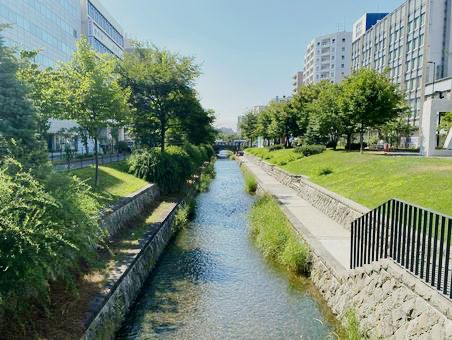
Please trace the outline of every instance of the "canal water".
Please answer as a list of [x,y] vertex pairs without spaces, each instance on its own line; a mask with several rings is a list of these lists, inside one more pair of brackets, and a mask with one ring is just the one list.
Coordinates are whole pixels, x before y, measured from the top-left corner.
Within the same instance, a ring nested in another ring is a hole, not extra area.
[[118,339],[151,339],[155,338],[172,339],[321,339],[336,338],[334,318],[320,301],[317,292],[309,280],[289,275],[264,259],[249,237],[247,216],[255,199],[246,193],[240,169],[236,161],[218,160],[215,166],[217,174],[207,193],[200,194],[197,199],[196,219],[186,228],[181,230],[162,255],[157,266],[145,285],[137,302],[117,336]]

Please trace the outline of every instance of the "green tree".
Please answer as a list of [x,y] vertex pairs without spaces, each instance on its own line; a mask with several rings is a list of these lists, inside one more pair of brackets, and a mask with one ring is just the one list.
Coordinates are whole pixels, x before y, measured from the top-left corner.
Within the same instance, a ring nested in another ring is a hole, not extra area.
[[125,118],[130,111],[128,102],[130,97],[130,90],[121,86],[117,69],[117,60],[110,56],[97,54],[91,47],[86,38],[81,38],[77,44],[77,49],[71,61],[62,65],[58,72],[57,80],[52,82],[59,92],[60,99],[63,104],[59,113],[59,117],[76,121],[80,127],[87,131],[89,135],[94,141],[94,150],[96,167],[95,176],[95,184],[97,187],[99,180],[99,170],[98,147],[101,131],[109,127],[117,127],[124,123]]
[[347,117],[353,117],[353,121],[356,128],[360,135],[361,152],[363,152],[363,138],[364,132],[368,129],[375,128],[397,117],[401,114],[406,111],[406,103],[402,94],[399,90],[397,85],[392,82],[385,73],[380,73],[371,69],[360,69],[344,81],[343,102],[342,108],[344,112],[348,111]]
[[417,127],[416,127],[409,123],[409,112],[407,114],[397,117],[383,124],[379,130],[384,140],[391,144],[396,146],[398,148],[400,144],[401,137],[408,137],[417,131]]
[[324,144],[336,148],[339,138],[344,131],[345,133],[344,122],[341,109],[339,103],[339,99],[342,94],[342,87],[337,84],[326,83],[318,95],[318,98],[314,100],[310,106],[309,124],[308,127],[306,137],[308,144]]
[[240,127],[241,129],[241,137],[247,140],[252,144],[253,142],[257,137],[258,136],[257,131],[257,124],[258,116],[255,112],[251,111],[248,111],[243,117],[241,121]]
[[39,130],[39,118],[30,99],[27,88],[22,81],[18,80],[17,74],[19,70],[19,62],[15,56],[14,51],[4,45],[3,40],[0,35],[0,142],[2,146],[0,149],[0,162],[9,156],[20,160],[27,169],[37,169],[47,162],[47,156],[45,150],[45,145]]
[[136,110],[131,117],[131,124],[134,135],[143,143],[150,146],[159,145],[164,152],[167,131],[172,119],[187,112],[181,104],[186,100],[186,96],[190,96],[193,90],[194,81],[200,74],[198,66],[193,62],[193,58],[183,57],[166,50],[161,50],[148,44],[135,43],[132,51],[125,54],[122,66],[124,84],[132,89],[132,102]]

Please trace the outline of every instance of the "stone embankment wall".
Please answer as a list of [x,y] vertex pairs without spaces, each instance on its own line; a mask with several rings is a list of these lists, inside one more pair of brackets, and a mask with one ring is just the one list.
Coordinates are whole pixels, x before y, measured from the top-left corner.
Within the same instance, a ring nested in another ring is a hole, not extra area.
[[139,293],[147,277],[152,270],[161,254],[174,233],[173,227],[174,219],[179,206],[178,204],[170,213],[161,224],[156,227],[148,236],[146,241],[142,244],[141,249],[131,262],[126,264],[127,268],[115,283],[109,288],[109,293],[101,300],[94,304],[93,308],[96,309],[91,319],[87,321],[87,327],[82,339],[86,340],[91,339],[112,339],[117,331],[120,327],[123,320]]
[[[312,262],[311,279],[319,290],[334,313],[345,323],[345,316],[348,310],[354,310],[360,323],[361,331],[371,338],[418,339],[452,339],[452,301],[404,269],[389,258],[352,270],[344,268],[337,262],[318,240],[313,237],[305,228],[285,207],[280,206],[295,229],[312,249]],[[268,173],[283,183],[296,190],[301,196],[327,215],[344,225],[349,225],[353,218],[361,216],[367,209],[311,183],[302,177],[289,174],[252,156],[247,155],[246,158],[258,164]],[[266,192],[265,186],[258,181],[259,192]],[[339,209],[346,209],[345,213],[340,213]]]
[[146,208],[150,206],[155,202],[159,200],[160,194],[159,187],[155,184],[149,184],[149,185],[125,198],[122,199],[115,204],[104,210],[101,215],[101,224],[107,231],[110,237],[114,236],[120,229],[139,217],[145,212]]
[[252,155],[245,154],[245,158],[257,164],[269,174],[276,178],[280,182],[293,189],[297,192],[299,196],[307,201],[326,215],[342,225],[350,230],[351,222],[369,211],[369,209],[351,200],[345,198],[332,192],[309,181],[305,176],[295,175],[289,173]]
[[340,320],[345,321],[346,312],[351,309],[355,312],[359,321],[361,331],[371,338],[385,339],[389,338],[402,339],[452,339],[452,307],[451,301],[409,273],[390,259],[381,260],[361,268],[339,272],[313,250],[313,265],[311,273],[311,279],[320,291],[330,307]]

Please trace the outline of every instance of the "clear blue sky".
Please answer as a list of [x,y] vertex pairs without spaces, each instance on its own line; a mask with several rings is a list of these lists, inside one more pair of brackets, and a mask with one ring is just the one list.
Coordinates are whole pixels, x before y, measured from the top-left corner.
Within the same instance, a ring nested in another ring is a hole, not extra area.
[[263,105],[276,96],[290,95],[292,87],[292,75],[303,68],[303,59],[306,45],[313,37],[345,29],[351,31],[353,23],[365,12],[390,12],[401,4],[403,0],[102,0],[103,4],[118,21],[132,38],[152,42],[158,46],[172,50],[188,56],[194,56],[201,65],[203,74],[199,80],[197,86],[203,105],[216,111],[217,117],[216,125],[235,128],[237,117],[253,105]]

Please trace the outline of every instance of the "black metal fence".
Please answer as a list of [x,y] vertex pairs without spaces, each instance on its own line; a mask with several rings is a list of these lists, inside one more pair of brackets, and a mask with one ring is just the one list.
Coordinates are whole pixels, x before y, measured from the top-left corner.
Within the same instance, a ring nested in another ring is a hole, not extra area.
[[452,279],[450,255],[451,251],[452,217],[396,199],[392,199],[352,222],[351,229],[351,245],[350,268],[356,268],[380,259],[389,257],[411,272],[442,292],[452,298],[451,283]]

